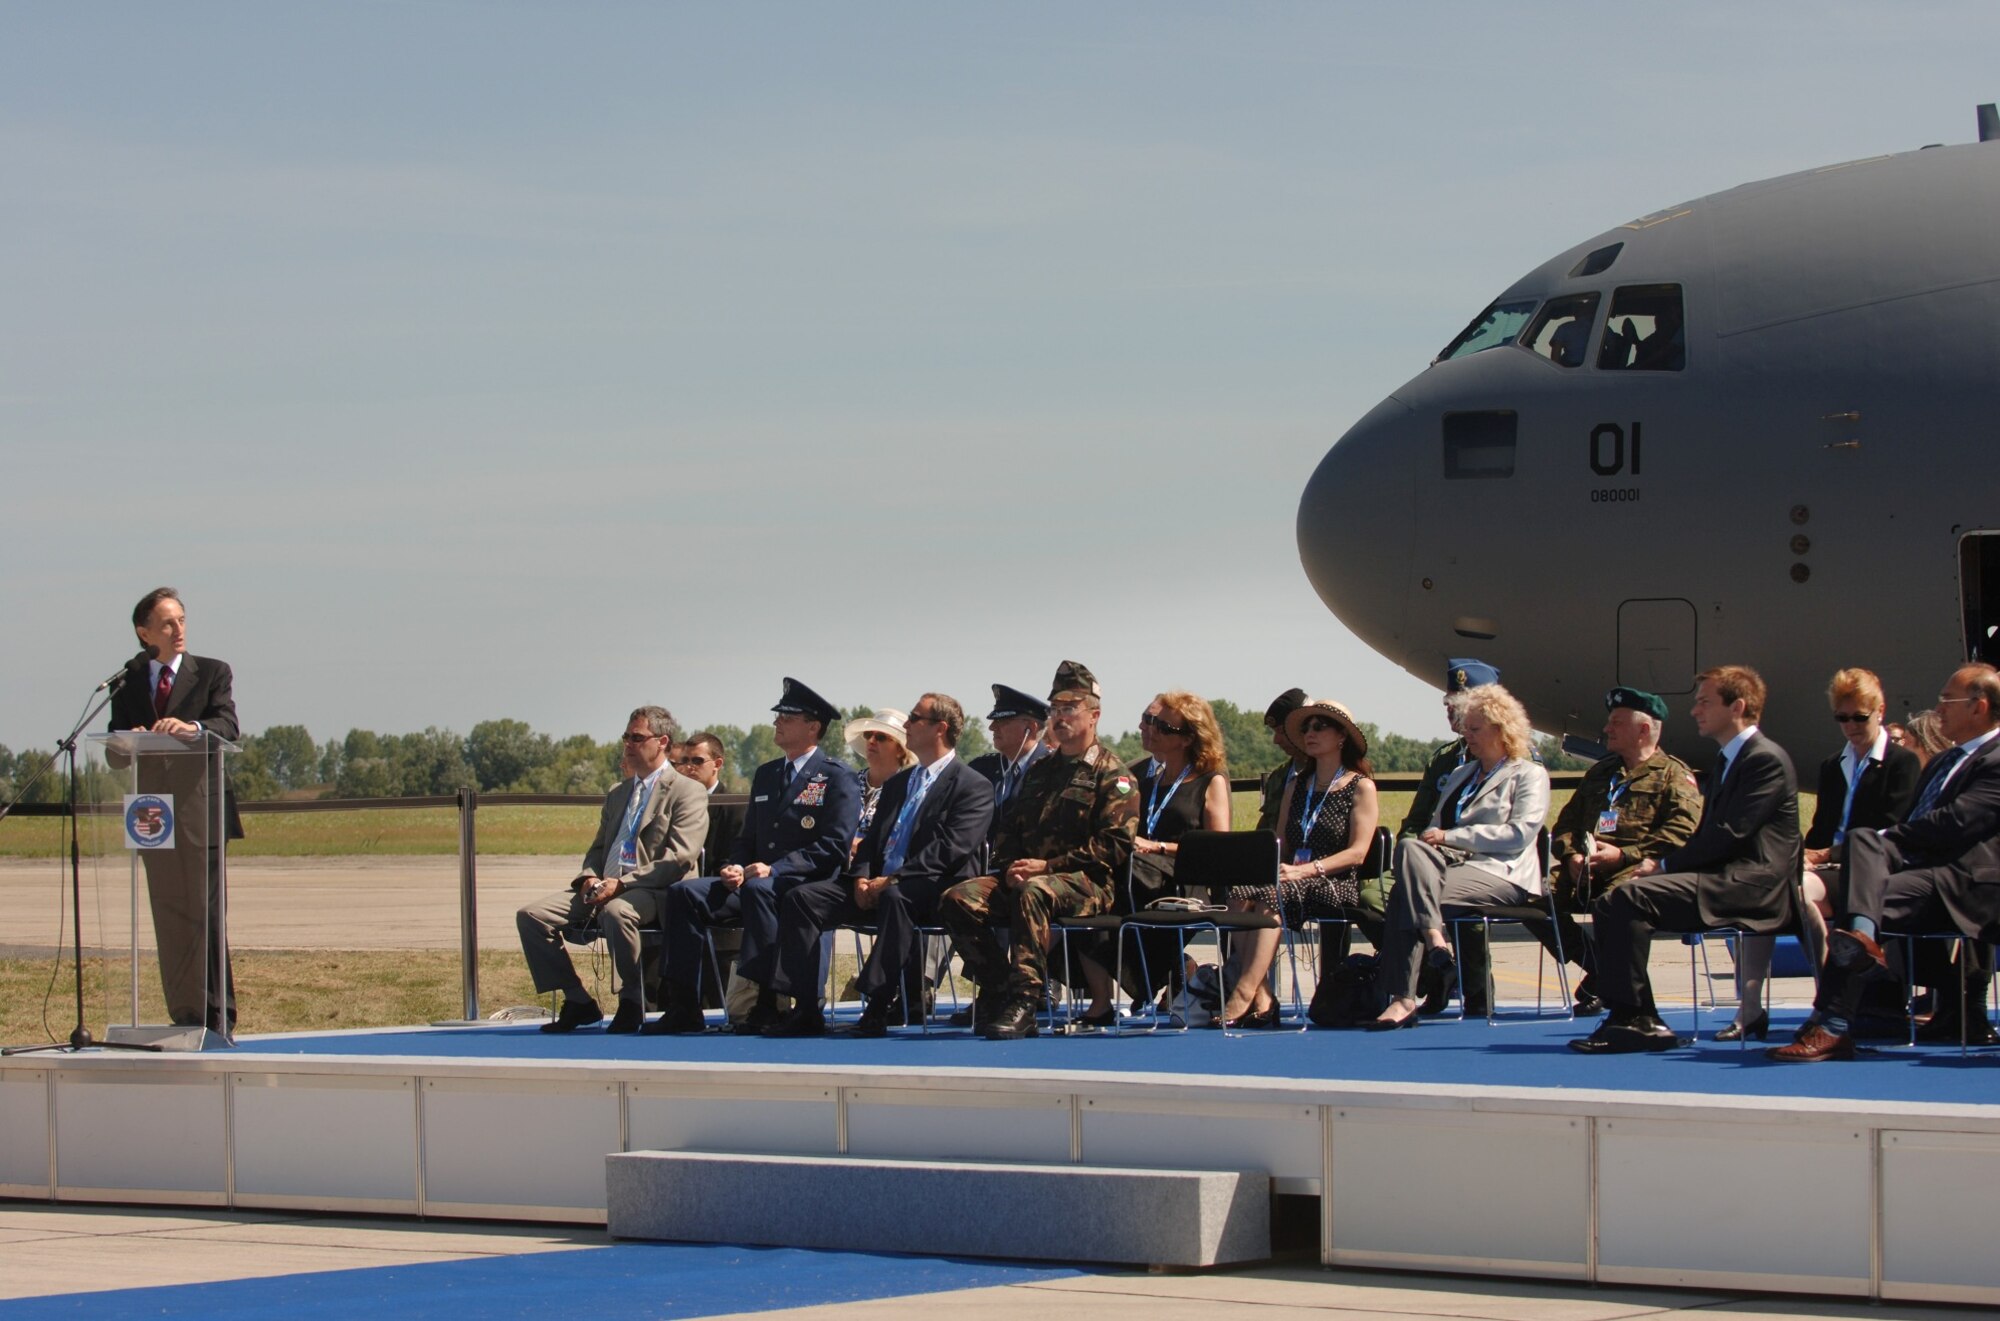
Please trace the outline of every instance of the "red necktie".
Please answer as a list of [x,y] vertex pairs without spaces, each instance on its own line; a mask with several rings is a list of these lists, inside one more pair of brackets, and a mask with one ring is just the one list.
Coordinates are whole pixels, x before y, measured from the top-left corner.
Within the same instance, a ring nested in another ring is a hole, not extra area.
[[163,666],[159,678],[154,695],[154,705],[156,718],[163,718],[169,702],[174,682],[174,671],[170,668]]

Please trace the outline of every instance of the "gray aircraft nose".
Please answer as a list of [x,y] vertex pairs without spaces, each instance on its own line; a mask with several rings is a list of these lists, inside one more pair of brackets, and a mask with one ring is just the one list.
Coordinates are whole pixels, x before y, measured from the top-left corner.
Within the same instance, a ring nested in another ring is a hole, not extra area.
[[1303,492],[1297,518],[1297,539],[1303,568],[1319,597],[1348,628],[1380,653],[1400,658],[1415,532],[1413,458],[1418,451],[1415,419],[1410,409],[1391,395],[1359,421],[1324,456]]

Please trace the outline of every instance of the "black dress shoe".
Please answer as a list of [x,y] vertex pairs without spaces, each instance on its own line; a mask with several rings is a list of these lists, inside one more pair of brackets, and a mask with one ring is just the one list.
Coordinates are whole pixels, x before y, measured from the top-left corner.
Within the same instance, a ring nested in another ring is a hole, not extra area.
[[1007,1000],[992,1016],[981,1023],[978,1029],[979,1035],[988,1040],[1013,1040],[1037,1035],[1039,1028],[1036,1002],[1026,997],[1014,997]]
[[647,1022],[638,1031],[643,1036],[700,1034],[707,1032],[707,1023],[701,1011],[689,1000],[674,1000],[666,1007],[658,1018]]
[[1367,1023],[1366,1030],[1372,1032],[1382,1032],[1395,1030],[1412,1029],[1420,1025],[1422,1020],[1419,1012],[1413,1012],[1400,1019],[1392,1020],[1378,1018]]
[[772,1038],[797,1038],[821,1036],[826,1034],[826,1024],[822,1012],[817,1005],[807,1005],[803,1003],[762,1029],[762,1036]]
[[541,1025],[540,1030],[546,1033],[571,1033],[578,1028],[600,1022],[604,1017],[598,1005],[592,999],[573,1000],[566,997],[558,1015],[555,1019]]
[[898,1001],[894,997],[883,996],[869,1001],[860,1017],[850,1030],[850,1035],[862,1038],[881,1038],[887,1036],[890,1024],[894,1021]]
[[605,1030],[607,1034],[630,1034],[638,1032],[644,1021],[644,1014],[638,1002],[633,1000],[621,999],[617,1011]]
[[1573,1013],[1579,1017],[1592,1017],[1605,1012],[1605,1004],[1599,995],[1593,974],[1586,973],[1576,984],[1573,990]]
[[1678,1037],[1656,1019],[1641,1016],[1624,1023],[1604,1022],[1589,1037],[1569,1040],[1568,1047],[1583,1054],[1598,1055],[1655,1052],[1673,1049],[1680,1044]]
[[1715,1034],[1715,1040],[1725,1042],[1733,1042],[1749,1039],[1761,1042],[1767,1039],[1769,1027],[1769,1019],[1768,1012],[1763,1012],[1747,1023],[1739,1019],[1726,1026]]
[[759,1035],[780,1021],[781,1015],[777,1007],[775,992],[767,988],[759,991],[752,1008],[737,1031],[749,1035]]
[[[1916,1030],[1916,1039],[1920,1042],[1935,1044],[1958,1044],[1961,1040],[1960,1020],[1955,1010],[1947,1013],[1936,1015]],[[2000,1036],[1984,1013],[1978,1013],[1971,1019],[1963,1034],[1963,1043],[1973,1046],[1991,1046],[2000,1043]]]

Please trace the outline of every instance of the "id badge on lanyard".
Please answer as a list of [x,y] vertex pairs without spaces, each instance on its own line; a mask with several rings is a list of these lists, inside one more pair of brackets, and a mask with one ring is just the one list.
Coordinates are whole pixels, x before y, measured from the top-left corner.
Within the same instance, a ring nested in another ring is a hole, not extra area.
[[1314,856],[1309,848],[1301,847],[1294,851],[1293,861],[1294,865],[1305,865],[1314,861]]
[[1614,807],[1608,807],[1600,812],[1594,833],[1601,836],[1615,833],[1618,827],[1620,814],[1618,809]]

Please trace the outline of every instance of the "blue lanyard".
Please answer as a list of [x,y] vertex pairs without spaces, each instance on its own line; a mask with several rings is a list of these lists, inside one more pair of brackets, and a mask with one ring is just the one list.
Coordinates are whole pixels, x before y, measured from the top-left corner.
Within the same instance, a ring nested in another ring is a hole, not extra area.
[[1489,776],[1488,772],[1482,767],[1470,778],[1458,793],[1454,810],[1454,818],[1461,818],[1469,803],[1482,787]]
[[1159,792],[1161,782],[1156,777],[1149,794],[1143,834],[1148,838],[1153,838],[1157,823],[1162,813],[1171,802],[1176,792],[1192,773],[1192,766],[1186,766],[1162,798]]
[[1621,770],[1613,774],[1607,794],[1606,809],[1615,807],[1623,796],[1629,787],[1630,781]]
[[1310,847],[1310,838],[1317,818],[1329,795],[1345,782],[1349,773],[1344,770],[1320,792],[1316,801],[1313,796],[1313,789],[1317,782],[1317,768],[1306,786],[1305,808],[1302,814],[1300,837],[1300,847]]

